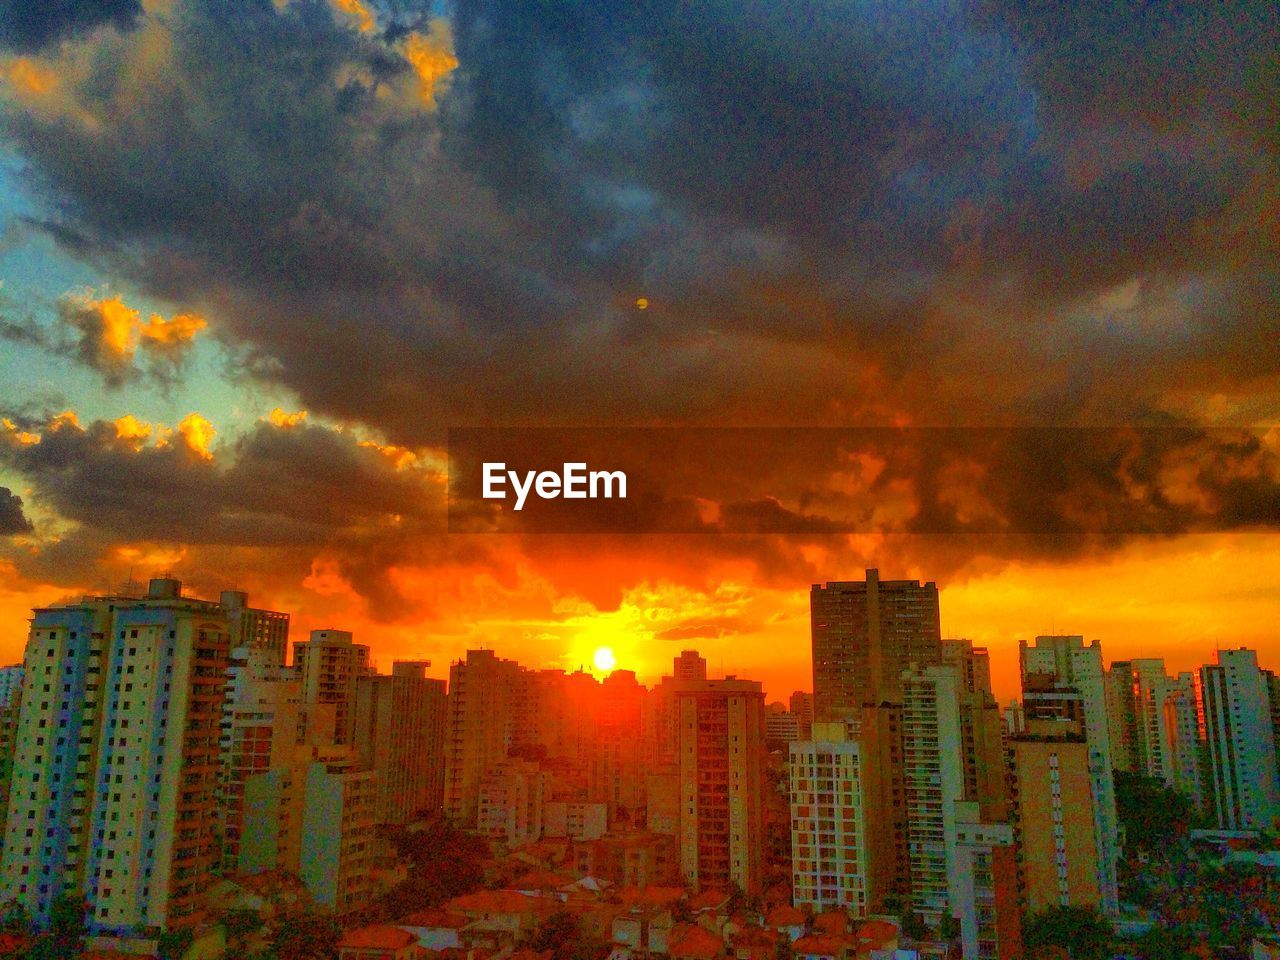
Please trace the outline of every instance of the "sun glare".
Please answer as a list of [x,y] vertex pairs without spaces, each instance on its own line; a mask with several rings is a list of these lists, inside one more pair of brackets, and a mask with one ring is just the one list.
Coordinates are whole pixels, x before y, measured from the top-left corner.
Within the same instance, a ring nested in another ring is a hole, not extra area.
[[596,670],[605,673],[612,671],[616,665],[616,658],[611,648],[607,647],[600,647],[595,650],[593,658],[593,663]]

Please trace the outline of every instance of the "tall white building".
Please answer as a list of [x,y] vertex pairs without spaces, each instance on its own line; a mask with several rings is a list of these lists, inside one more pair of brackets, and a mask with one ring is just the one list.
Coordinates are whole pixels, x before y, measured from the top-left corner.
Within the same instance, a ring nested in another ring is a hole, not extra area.
[[902,704],[903,775],[912,903],[925,920],[936,925],[944,915],[950,915],[952,874],[955,863],[955,806],[964,799],[964,773],[960,697],[961,675],[953,665],[908,669],[901,674]]
[[12,786],[0,872],[0,898],[23,905],[39,923],[47,922],[52,903],[64,894],[87,904],[86,923],[91,934],[119,935],[141,928],[175,928],[194,921],[214,858],[219,727],[228,654],[229,623],[220,604],[183,597],[178,580],[153,580],[145,597],[105,596],[34,611],[25,657],[26,683],[16,735]]
[[1255,650],[1242,649],[1217,651],[1217,663],[1201,667],[1205,729],[1211,766],[1212,792],[1219,826],[1224,829],[1275,829],[1280,813],[1280,792],[1269,694],[1265,677],[1259,668]]
[[793,905],[819,912],[830,909],[847,910],[860,917],[867,915],[868,903],[869,866],[867,838],[867,807],[862,752],[858,742],[847,739],[845,723],[814,723],[813,739],[789,744],[789,761]]
[[1058,691],[1058,696],[1078,696],[1082,709],[1093,789],[1099,880],[1102,908],[1111,914],[1118,910],[1117,865],[1120,847],[1107,708],[1107,689],[1100,642],[1096,640],[1086,645],[1081,635],[1038,636],[1032,645],[1020,640],[1020,657],[1024,696],[1023,708],[1029,717],[1032,711],[1028,689],[1037,687],[1045,679]]

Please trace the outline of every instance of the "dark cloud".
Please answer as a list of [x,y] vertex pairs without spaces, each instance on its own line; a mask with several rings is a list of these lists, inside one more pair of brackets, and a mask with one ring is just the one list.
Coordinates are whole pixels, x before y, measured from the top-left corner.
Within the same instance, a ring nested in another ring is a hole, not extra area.
[[0,0],[0,45],[23,51],[34,50],[103,24],[111,24],[124,29],[131,26],[142,10],[141,0]]
[[[86,254],[164,297],[206,307],[254,369],[299,391],[311,408],[376,424],[398,439],[421,442],[450,422],[636,420],[738,422],[913,419],[975,422],[1132,416],[1190,382],[1210,392],[1234,387],[1225,358],[1276,371],[1253,347],[1275,321],[1275,250],[1264,229],[1275,162],[1247,135],[1275,41],[1270,4],[1241,5],[1241,18],[1170,7],[1151,41],[1151,13],[1133,4],[1043,30],[1018,6],[969,7],[940,2],[903,9],[812,0],[796,6],[644,3],[604,14],[583,4],[463,0],[451,12],[459,64],[433,111],[404,101],[403,36],[426,27],[414,12],[383,33],[361,34],[326,4],[184,0],[125,38],[102,42],[92,74],[67,91],[78,109],[10,111],[6,126],[60,212],[55,229]],[[1130,330],[1109,297],[1130,280],[1142,284],[1138,309],[1183,310],[1178,335]],[[1160,67],[1179,90],[1161,123],[1153,84],[1107,88],[1128,54]],[[135,44],[170,49],[140,81]],[[344,373],[351,356],[373,374],[359,383]],[[1195,39],[1204,47],[1196,57],[1167,57]],[[1243,67],[1211,67],[1231,53]]]
[[0,486],[0,536],[5,536],[32,532],[34,527],[23,511],[23,504],[22,499],[7,488]]

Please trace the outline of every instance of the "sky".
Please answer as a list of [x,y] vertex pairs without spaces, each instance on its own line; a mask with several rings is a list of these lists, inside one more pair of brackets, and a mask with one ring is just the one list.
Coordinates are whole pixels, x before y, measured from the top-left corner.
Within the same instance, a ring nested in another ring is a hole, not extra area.
[[[944,633],[988,645],[1000,695],[1017,695],[1016,641],[1052,631],[1102,639],[1106,657],[1164,656],[1171,669],[1190,669],[1224,646],[1250,645],[1280,669],[1280,8],[1269,2],[1060,4],[860,0],[597,3],[513,0],[0,0],[0,660],[20,659],[30,608],[170,571],[201,596],[239,586],[259,605],[293,612],[295,639],[317,627],[351,628],[385,669],[394,658],[431,658],[436,676],[468,648],[484,645],[534,666],[588,666],[600,645],[650,680],[685,646],[701,649],[714,670],[761,679],[773,698],[810,686],[807,592],[812,582],[861,578],[863,569],[940,584]],[[761,453],[718,514],[751,520],[698,534],[450,533],[446,519],[449,428],[490,427],[1107,427],[1106,439],[1065,456],[1022,441],[990,441],[958,458],[900,455],[886,466],[865,450],[781,479]],[[850,484],[885,510],[853,532],[824,513]]]

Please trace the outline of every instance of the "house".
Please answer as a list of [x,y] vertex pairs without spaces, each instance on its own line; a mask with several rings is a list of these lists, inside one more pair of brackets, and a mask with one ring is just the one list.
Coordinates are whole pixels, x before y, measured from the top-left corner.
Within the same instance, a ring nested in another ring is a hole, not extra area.
[[386,925],[375,925],[351,930],[344,933],[338,944],[338,960],[420,960],[427,956],[427,951],[421,947],[415,934],[411,931],[401,927]]

